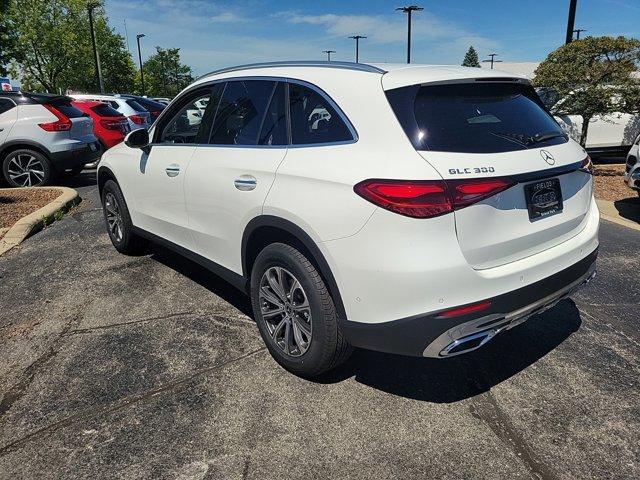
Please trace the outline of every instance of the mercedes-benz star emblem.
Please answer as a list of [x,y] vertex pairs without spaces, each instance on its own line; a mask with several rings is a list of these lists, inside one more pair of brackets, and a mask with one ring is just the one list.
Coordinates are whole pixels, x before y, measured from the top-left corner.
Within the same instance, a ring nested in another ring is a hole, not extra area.
[[540,154],[542,158],[546,163],[550,165],[554,165],[555,163],[555,159],[551,153],[545,150],[540,150]]

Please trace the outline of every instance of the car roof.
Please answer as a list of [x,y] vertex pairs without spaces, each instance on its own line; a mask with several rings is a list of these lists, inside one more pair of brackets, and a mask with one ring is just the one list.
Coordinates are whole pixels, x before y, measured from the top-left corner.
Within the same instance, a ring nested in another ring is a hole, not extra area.
[[298,75],[304,70],[312,77],[312,71],[316,69],[335,69],[343,72],[364,73],[382,76],[384,90],[388,89],[417,84],[449,82],[478,79],[482,81],[509,81],[529,83],[528,79],[523,76],[497,70],[451,65],[397,64],[379,63],[368,63],[313,61],[282,61],[241,65],[213,71],[198,78],[196,83],[214,79],[219,76],[230,77],[230,73],[237,73],[244,76],[265,75],[265,69],[276,69],[280,72],[290,68]]

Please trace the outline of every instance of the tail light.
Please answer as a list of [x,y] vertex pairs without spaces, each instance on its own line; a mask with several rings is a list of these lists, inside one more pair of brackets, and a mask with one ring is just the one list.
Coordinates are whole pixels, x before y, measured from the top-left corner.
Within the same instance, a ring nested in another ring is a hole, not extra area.
[[128,117],[132,122],[138,125],[142,125],[146,123],[146,119],[144,116],[140,115],[132,115]]
[[102,127],[108,130],[115,130],[122,131],[123,129],[123,122],[122,120],[118,120],[100,119],[99,122]]
[[454,308],[440,312],[437,316],[437,318],[452,318],[464,315],[481,311],[488,309],[491,305],[491,300],[485,300],[480,302]]
[[43,123],[38,124],[40,128],[46,131],[51,132],[68,131],[72,128],[72,123],[70,119],[52,105],[48,104],[43,104],[42,106],[51,112],[55,117],[56,115],[57,120],[53,122]]
[[356,185],[353,189],[357,194],[376,205],[399,214],[415,218],[429,218],[445,214],[481,201],[512,186],[515,182],[499,178],[484,179],[423,181],[419,180],[412,181],[398,180],[366,180]]

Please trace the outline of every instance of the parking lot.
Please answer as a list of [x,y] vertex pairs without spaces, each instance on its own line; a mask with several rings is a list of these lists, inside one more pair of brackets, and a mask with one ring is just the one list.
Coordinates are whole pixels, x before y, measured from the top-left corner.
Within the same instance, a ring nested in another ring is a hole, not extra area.
[[73,181],[84,200],[75,211],[0,258],[0,395],[0,478],[150,478],[208,479],[323,478],[640,478],[640,291],[638,284],[640,232],[602,221],[598,277],[571,299],[494,340],[481,350],[447,360],[416,359],[357,350],[346,366],[314,382],[295,377],[276,365],[264,347],[244,297],[217,277],[157,246],[149,256],[124,257],[113,249],[104,230],[93,173],[87,171]]

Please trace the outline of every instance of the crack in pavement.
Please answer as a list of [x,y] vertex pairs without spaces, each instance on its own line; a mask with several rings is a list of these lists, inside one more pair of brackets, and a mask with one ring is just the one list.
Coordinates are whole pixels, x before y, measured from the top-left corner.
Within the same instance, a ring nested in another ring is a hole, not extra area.
[[166,383],[155,388],[136,394],[130,396],[126,396],[116,401],[101,407],[96,407],[69,416],[49,425],[35,431],[0,448],[0,457],[1,457],[18,449],[30,441],[44,434],[53,433],[78,421],[85,421],[105,414],[109,414],[135,404],[142,402],[162,393],[174,390],[179,391],[179,387],[182,387],[201,376],[213,371],[221,369],[235,362],[239,361],[266,350],[266,345],[247,353],[223,362],[214,365],[210,367],[198,370],[184,378]]
[[34,378],[39,369],[51,359],[57,355],[60,347],[64,339],[73,326],[79,324],[85,309],[88,303],[78,307],[78,312],[68,318],[64,326],[51,345],[44,353],[30,364],[23,372],[19,381],[15,384],[4,394],[0,403],[0,419],[7,413],[14,403],[22,397]]
[[542,480],[552,480],[557,477],[550,468],[542,461],[537,456],[527,444],[522,436],[513,425],[508,416],[500,407],[492,393],[490,391],[476,397],[469,408],[471,415],[487,424],[500,441],[510,448],[524,464],[534,478]]
[[65,336],[69,336],[78,334],[89,333],[95,331],[137,324],[162,320],[169,320],[178,317],[192,315],[196,312],[189,311],[185,312],[182,312],[161,316],[123,322],[116,323],[72,330],[66,332]]

